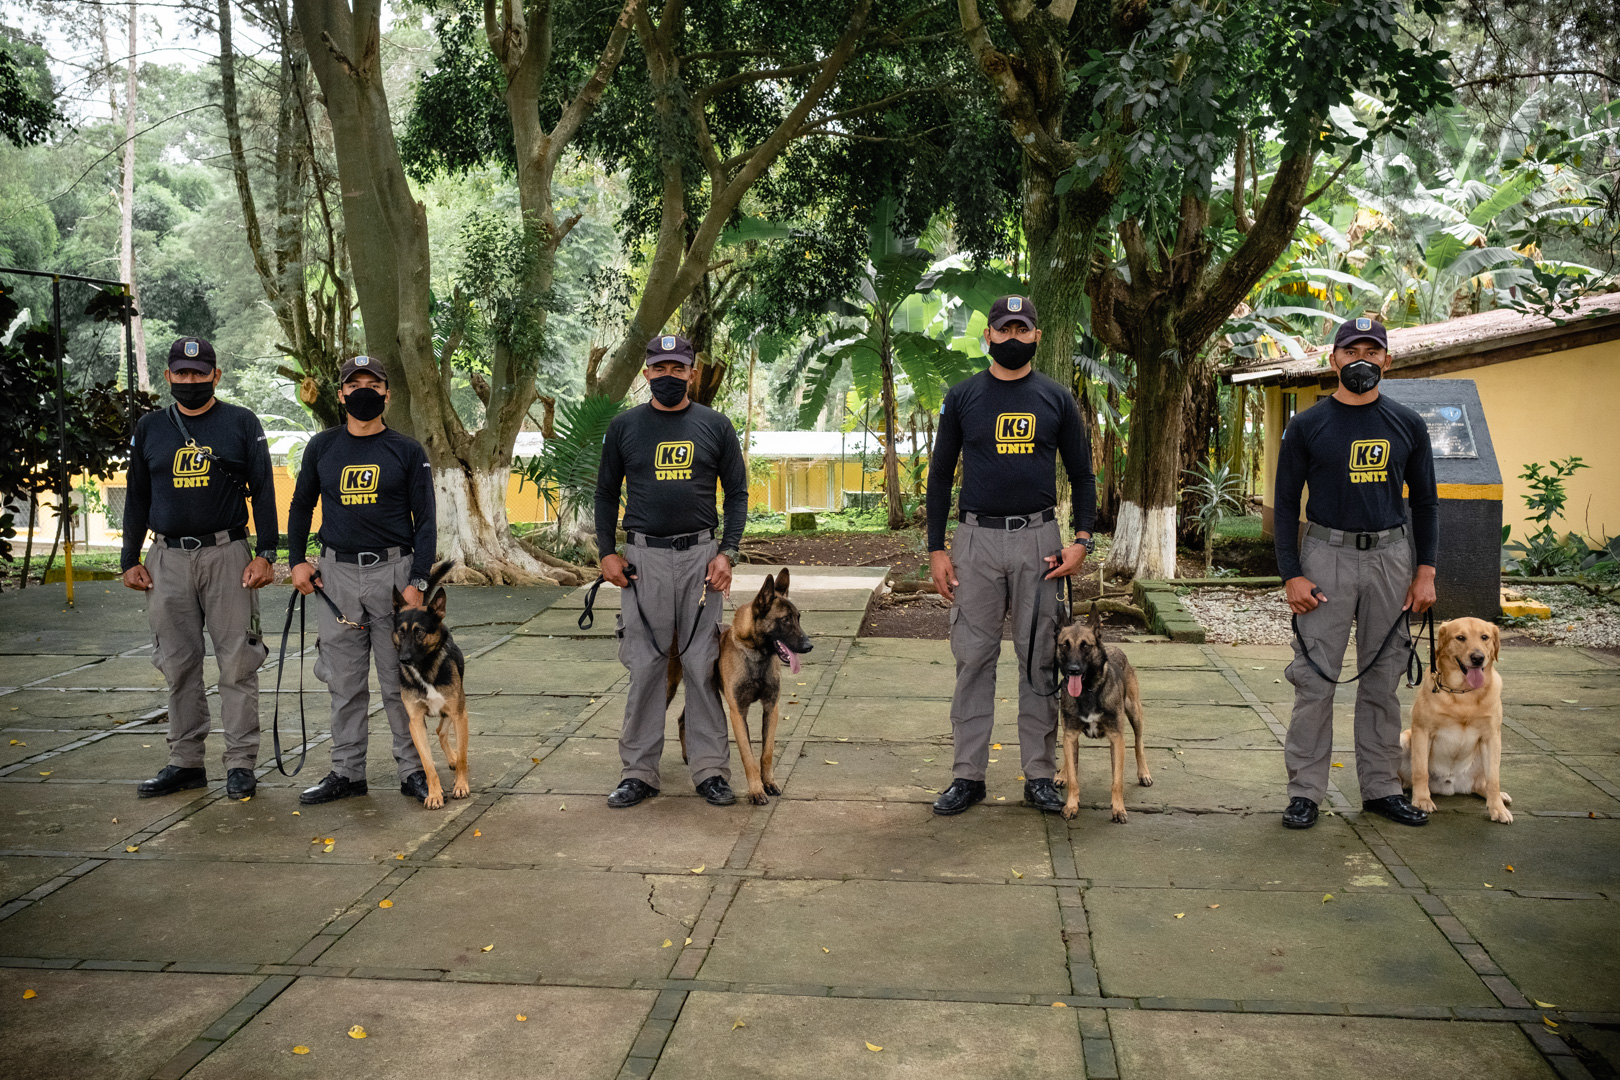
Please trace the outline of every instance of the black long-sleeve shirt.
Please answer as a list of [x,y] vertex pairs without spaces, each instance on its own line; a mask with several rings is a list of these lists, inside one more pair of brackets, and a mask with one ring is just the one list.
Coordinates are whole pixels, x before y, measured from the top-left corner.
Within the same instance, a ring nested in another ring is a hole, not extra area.
[[394,546],[413,550],[411,578],[427,578],[436,550],[435,501],[430,467],[420,442],[389,428],[371,436],[354,436],[344,425],[317,432],[306,447],[288,516],[289,565],[303,563],[316,499],[321,500],[323,519],[320,532],[323,545],[337,552],[378,551]]
[[717,480],[724,490],[724,529],[719,548],[734,551],[741,542],[747,515],[747,477],[738,437],[728,417],[697,402],[677,411],[661,411],[648,402],[613,418],[605,436],[595,492],[595,521],[599,554],[604,556],[615,551],[621,487],[627,488],[623,528],[652,536],[674,536],[716,528],[720,523],[715,500]]
[[211,461],[190,450],[167,410],[147,414],[136,424],[128,469],[121,566],[124,571],[139,563],[148,529],[165,536],[204,536],[248,525],[247,483],[251,496],[258,554],[274,562],[279,538],[271,463],[265,433],[255,412],[217,400],[203,414],[182,419],[197,445],[231,465],[229,472],[220,461]]
[[1408,490],[1417,563],[1434,567],[1437,555],[1439,506],[1430,439],[1425,421],[1416,412],[1382,394],[1368,405],[1349,405],[1329,396],[1291,419],[1282,437],[1274,496],[1275,549],[1282,579],[1301,576],[1298,526],[1302,486],[1309,484],[1308,520],[1328,528],[1350,532],[1378,532],[1404,523],[1403,486]]
[[1095,517],[1095,483],[1085,426],[1073,395],[1059,383],[1035,370],[1016,380],[998,380],[986,370],[958,383],[947,392],[942,408],[927,483],[928,550],[943,550],[954,474],[959,455],[963,465],[962,511],[1001,517],[1036,513],[1056,505],[1056,458],[1060,453],[1071,485],[1072,521],[1075,531],[1090,531]]

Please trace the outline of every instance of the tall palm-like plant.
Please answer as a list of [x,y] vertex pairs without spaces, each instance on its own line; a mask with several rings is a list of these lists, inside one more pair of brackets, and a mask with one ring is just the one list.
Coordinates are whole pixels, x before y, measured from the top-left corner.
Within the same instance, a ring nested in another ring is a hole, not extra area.
[[1217,528],[1228,518],[1242,513],[1243,480],[1226,464],[1213,465],[1206,461],[1183,471],[1192,481],[1183,487],[1182,494],[1190,498],[1193,514],[1199,522],[1204,538],[1204,576],[1209,577],[1212,571],[1214,538]]
[[625,401],[592,394],[581,400],[558,404],[553,429],[555,437],[546,440],[541,453],[514,465],[523,480],[536,484],[545,499],[556,502],[558,512],[558,539],[568,525],[586,515],[592,506],[604,438],[609,424],[625,407]]

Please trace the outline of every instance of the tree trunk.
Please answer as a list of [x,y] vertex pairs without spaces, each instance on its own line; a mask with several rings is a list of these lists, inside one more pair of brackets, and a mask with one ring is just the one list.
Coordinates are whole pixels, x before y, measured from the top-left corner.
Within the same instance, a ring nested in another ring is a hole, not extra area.
[[902,530],[906,525],[898,467],[897,436],[899,427],[893,368],[892,341],[885,317],[880,358],[881,374],[881,401],[883,413],[884,467],[886,501],[888,513],[888,527],[892,530]]
[[1105,574],[1164,580],[1176,577],[1176,504],[1180,471],[1183,420],[1190,366],[1163,355],[1171,343],[1163,333],[1138,335],[1133,351],[1137,374],[1121,499],[1110,554],[1104,568]]
[[[123,151],[121,209],[121,273],[129,287],[131,300],[138,313],[139,297],[133,247],[133,206],[135,158],[137,77],[137,41],[138,29],[137,8],[134,0],[130,0],[128,18],[128,55],[126,79],[125,140]],[[130,323],[136,361],[138,390],[151,391],[151,384],[147,363],[143,320],[137,313]]]
[[1023,181],[1023,228],[1029,244],[1029,289],[1036,308],[1042,334],[1033,363],[1036,369],[1068,387],[1074,382],[1074,354],[1079,330],[1084,324],[1087,305],[1085,291],[1096,222],[1086,218],[1080,193],[1054,194],[1056,178],[1026,154]]
[[557,581],[557,574],[523,549],[511,535],[505,505],[511,468],[504,466],[473,471],[454,468],[434,470],[440,558],[458,560],[457,582],[464,584],[523,585]]

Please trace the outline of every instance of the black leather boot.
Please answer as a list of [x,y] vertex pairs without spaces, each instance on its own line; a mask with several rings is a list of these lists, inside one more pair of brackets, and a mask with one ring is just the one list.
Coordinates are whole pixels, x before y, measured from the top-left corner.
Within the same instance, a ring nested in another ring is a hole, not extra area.
[[949,786],[933,803],[933,813],[942,816],[949,816],[959,814],[986,797],[986,786],[984,782],[957,778]]
[[1310,799],[1302,797],[1293,797],[1282,816],[1282,821],[1285,827],[1292,829],[1308,829],[1317,822],[1319,809],[1318,804]]
[[166,795],[181,791],[202,788],[207,785],[206,769],[202,768],[189,768],[167,765],[156,776],[140,783],[137,789],[138,798],[148,798]]

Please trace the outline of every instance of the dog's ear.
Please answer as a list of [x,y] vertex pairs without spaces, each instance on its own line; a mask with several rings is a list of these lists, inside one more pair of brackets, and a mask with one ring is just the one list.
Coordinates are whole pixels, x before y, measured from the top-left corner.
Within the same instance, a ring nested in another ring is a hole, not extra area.
[[1089,618],[1089,625],[1095,630],[1100,632],[1102,624],[1101,617],[1096,601],[1094,599],[1090,605]]
[[401,592],[396,586],[393,590],[393,610],[396,614],[407,606],[406,601]]
[[776,577],[775,582],[776,591],[783,596],[787,595],[789,588],[789,570],[785,566]]
[[775,580],[772,576],[767,574],[761,587],[753,602],[753,608],[757,616],[763,616],[768,610],[775,597]]
[[1490,632],[1490,662],[1494,665],[1497,661],[1499,657],[1501,636],[1501,632],[1499,627],[1492,625]]
[[428,605],[431,611],[440,619],[445,617],[447,606],[447,594],[445,589],[439,588],[434,594]]

